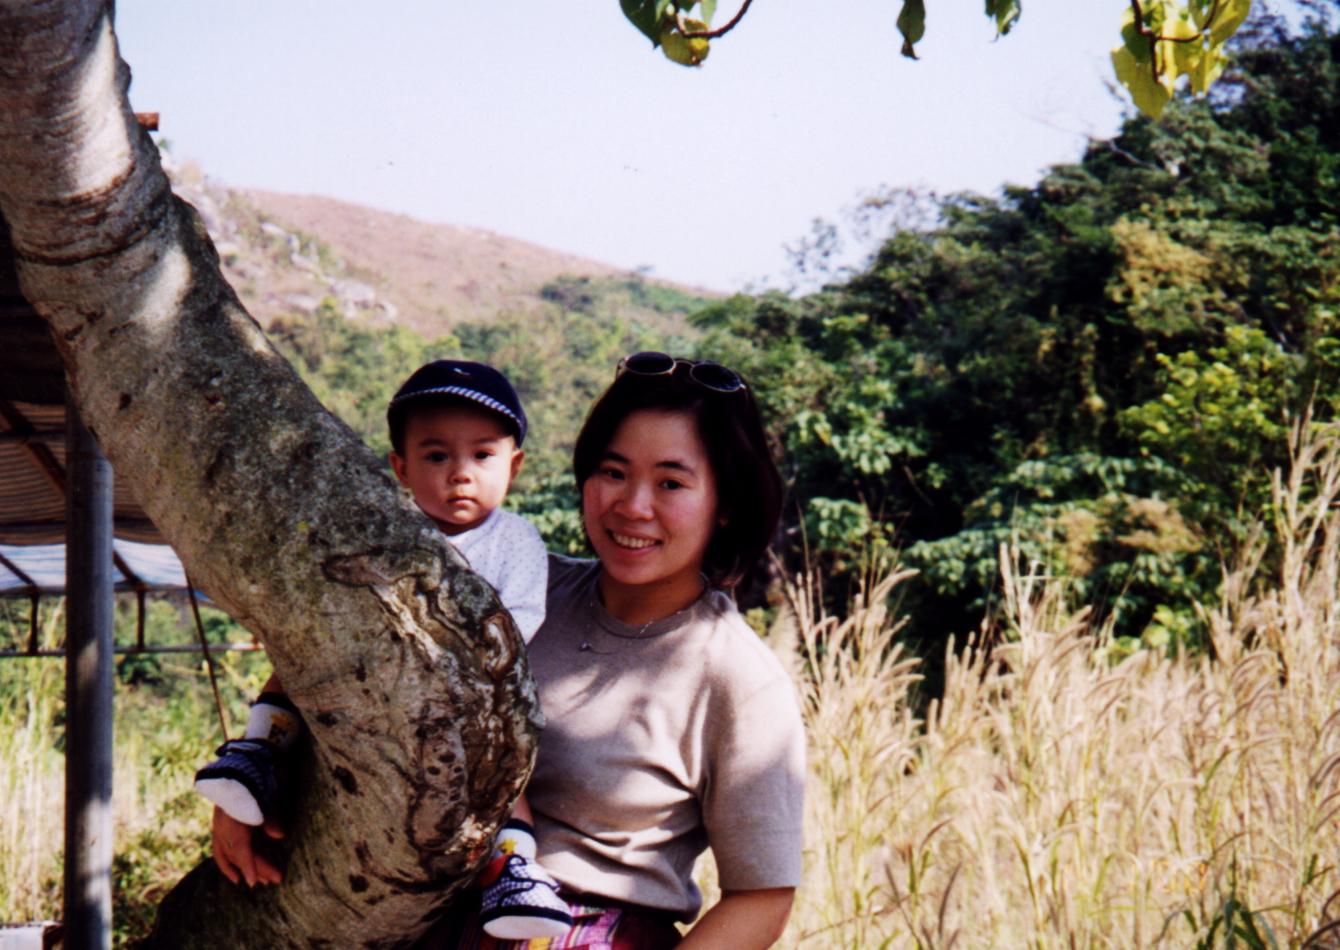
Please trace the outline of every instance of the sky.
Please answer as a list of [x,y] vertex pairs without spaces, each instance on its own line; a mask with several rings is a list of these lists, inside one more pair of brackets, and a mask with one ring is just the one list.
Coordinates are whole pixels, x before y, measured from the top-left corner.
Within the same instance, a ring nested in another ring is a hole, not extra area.
[[[1005,183],[1030,184],[1050,165],[1079,158],[1088,136],[1111,136],[1128,106],[1113,92],[1108,50],[1117,43],[1124,0],[1023,0],[1023,17],[1009,36],[997,40],[980,0],[932,0],[919,62],[900,57],[896,0],[757,0],[736,30],[717,41],[701,69],[673,65],[625,20],[614,0],[560,3],[520,0],[349,3],[344,0],[235,0],[209,4],[168,0],[117,0],[117,34],[133,76],[130,97],[135,110],[161,113],[161,132],[177,161],[193,161],[224,185],[330,196],[431,221],[477,227],[699,287],[725,291],[787,285],[787,246],[797,244],[816,218],[836,219],[880,186],[994,193]],[[718,25],[733,15],[739,0],[719,0]]]

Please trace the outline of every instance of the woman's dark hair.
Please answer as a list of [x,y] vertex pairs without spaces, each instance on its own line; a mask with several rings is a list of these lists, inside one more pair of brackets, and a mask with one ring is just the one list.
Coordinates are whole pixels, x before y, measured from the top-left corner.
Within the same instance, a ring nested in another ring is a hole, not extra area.
[[767,443],[758,409],[747,386],[735,392],[719,392],[702,386],[689,378],[687,360],[666,375],[648,376],[630,372],[620,375],[593,405],[576,440],[572,463],[579,492],[596,469],[624,419],[643,410],[689,413],[693,417],[714,474],[718,496],[718,512],[726,521],[716,527],[704,557],[704,571],[712,585],[728,589],[739,586],[767,550],[782,507],[783,483]]

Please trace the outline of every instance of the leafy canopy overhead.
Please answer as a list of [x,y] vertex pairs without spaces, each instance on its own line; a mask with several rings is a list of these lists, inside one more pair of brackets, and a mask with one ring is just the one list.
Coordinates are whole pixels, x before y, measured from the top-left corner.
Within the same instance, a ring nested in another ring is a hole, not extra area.
[[[1157,119],[1171,98],[1178,81],[1185,76],[1193,93],[1202,96],[1222,73],[1227,61],[1226,44],[1248,17],[1253,0],[1131,0],[1121,23],[1121,43],[1111,52],[1115,74],[1141,112]],[[625,16],[673,61],[688,66],[699,66],[708,56],[711,41],[734,29],[753,1],[745,0],[734,17],[718,30],[710,26],[717,9],[717,0],[619,0]],[[923,39],[926,28],[926,0],[901,0],[895,24],[903,39],[901,54],[916,60],[915,45]],[[994,21],[998,35],[1008,34],[1021,17],[1022,0],[985,0],[985,15]]]

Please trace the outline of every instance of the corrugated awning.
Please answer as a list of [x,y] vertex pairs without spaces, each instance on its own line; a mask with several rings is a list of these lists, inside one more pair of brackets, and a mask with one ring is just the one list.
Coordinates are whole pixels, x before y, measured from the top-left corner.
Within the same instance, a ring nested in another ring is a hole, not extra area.
[[[0,395],[0,545],[60,544],[64,539],[66,508],[65,408],[63,404],[40,404],[5,399]],[[113,503],[114,531],[119,539],[161,544],[162,539],[127,488],[119,482],[115,485]]]

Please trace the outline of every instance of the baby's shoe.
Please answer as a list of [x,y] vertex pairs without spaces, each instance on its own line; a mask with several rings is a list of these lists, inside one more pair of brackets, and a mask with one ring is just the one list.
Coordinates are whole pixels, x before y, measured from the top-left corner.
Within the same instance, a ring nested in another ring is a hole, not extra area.
[[219,758],[197,771],[194,782],[195,789],[233,818],[246,825],[257,826],[263,823],[266,816],[274,813],[277,791],[275,749],[269,742],[253,739],[236,739],[224,743],[217,751]]
[[516,853],[495,855],[480,878],[483,888],[479,918],[485,933],[498,940],[525,940],[561,937],[569,931],[573,922],[567,902],[561,898],[557,882],[536,862]]

